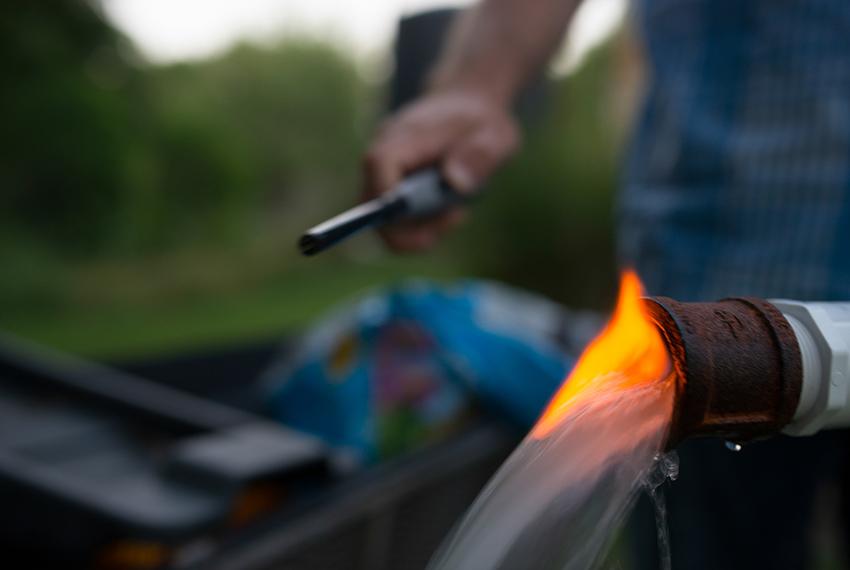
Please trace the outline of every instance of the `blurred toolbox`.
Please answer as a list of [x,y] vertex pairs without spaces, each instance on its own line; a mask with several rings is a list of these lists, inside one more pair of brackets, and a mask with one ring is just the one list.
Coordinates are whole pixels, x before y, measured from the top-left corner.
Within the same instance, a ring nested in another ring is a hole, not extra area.
[[187,568],[204,569],[423,569],[428,558],[516,442],[516,434],[484,420],[450,439],[349,477],[334,475],[332,455],[320,442],[263,418],[258,412],[259,394],[254,381],[274,346],[252,346],[144,363],[124,364],[122,370],[68,357],[0,336],[0,496],[6,515],[0,519],[0,544],[11,567],[123,569]]

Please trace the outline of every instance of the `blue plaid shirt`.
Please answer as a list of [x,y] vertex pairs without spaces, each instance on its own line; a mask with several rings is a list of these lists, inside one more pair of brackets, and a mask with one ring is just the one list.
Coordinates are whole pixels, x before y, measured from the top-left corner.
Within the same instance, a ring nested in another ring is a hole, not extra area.
[[682,300],[709,300],[731,295],[850,301],[850,0],[636,0],[637,14],[644,34],[649,80],[645,103],[632,145],[619,203],[620,251],[623,261],[637,269],[651,294],[671,295]]

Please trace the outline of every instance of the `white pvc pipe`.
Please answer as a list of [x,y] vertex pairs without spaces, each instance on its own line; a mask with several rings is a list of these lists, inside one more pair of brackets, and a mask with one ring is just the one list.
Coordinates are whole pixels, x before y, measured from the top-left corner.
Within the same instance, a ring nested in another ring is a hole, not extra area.
[[792,435],[810,435],[824,429],[850,426],[850,302],[815,302],[807,303],[784,300],[770,300],[785,315],[796,335],[802,356],[803,374],[801,396],[793,420],[782,432]]

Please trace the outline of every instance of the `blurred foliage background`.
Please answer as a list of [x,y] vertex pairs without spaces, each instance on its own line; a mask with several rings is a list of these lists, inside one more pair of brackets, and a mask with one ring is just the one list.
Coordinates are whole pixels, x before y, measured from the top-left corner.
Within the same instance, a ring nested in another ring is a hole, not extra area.
[[607,308],[617,283],[613,249],[612,203],[617,174],[616,157],[623,128],[623,70],[631,65],[618,38],[595,51],[577,73],[548,83],[545,103],[538,102],[529,114],[524,150],[488,186],[486,197],[477,203],[470,223],[431,254],[401,259],[383,252],[374,237],[363,236],[316,259],[299,258],[293,244],[305,228],[353,203],[358,193],[360,153],[385,104],[387,84],[363,76],[359,62],[341,48],[309,37],[284,39],[275,45],[240,45],[213,59],[175,65],[149,64],[102,16],[96,4],[66,0],[54,2],[14,2],[2,4],[0,55],[6,81],[1,93],[3,113],[0,164],[0,329],[58,347],[95,357],[116,358],[277,335],[302,327],[327,307],[370,286],[415,276],[443,279],[472,276],[496,279],[538,291],[571,306]]

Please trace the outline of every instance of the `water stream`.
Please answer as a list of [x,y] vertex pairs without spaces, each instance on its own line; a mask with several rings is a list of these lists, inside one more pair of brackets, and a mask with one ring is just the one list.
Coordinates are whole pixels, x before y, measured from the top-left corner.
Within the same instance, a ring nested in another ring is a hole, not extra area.
[[676,463],[673,455],[661,455],[670,427],[677,379],[664,341],[641,300],[642,287],[635,273],[627,271],[623,276],[617,307],[607,327],[587,348],[530,433],[489,482],[448,540],[444,543],[429,565],[430,570],[586,570],[599,564],[612,537],[647,480],[654,495],[659,517],[659,544],[668,551],[665,557],[670,566],[664,506],[656,489],[674,470]]
[[[543,437],[533,431],[513,453],[483,491],[458,527],[428,565],[431,570],[504,569],[586,570],[600,564],[610,539],[650,477],[668,477],[675,462],[660,454],[668,431],[673,401],[673,383],[663,380],[624,388],[618,378],[603,378],[595,385],[591,395],[575,403]],[[665,531],[659,531],[659,544],[668,550],[666,558],[669,569],[669,551]],[[657,509],[664,523],[664,506],[656,492]]]
[[664,493],[664,483],[668,480],[675,480],[678,476],[679,463],[677,453],[673,451],[666,454],[656,456],[655,466],[643,482],[654,508],[659,554],[659,570],[671,570],[672,562],[666,504]]

